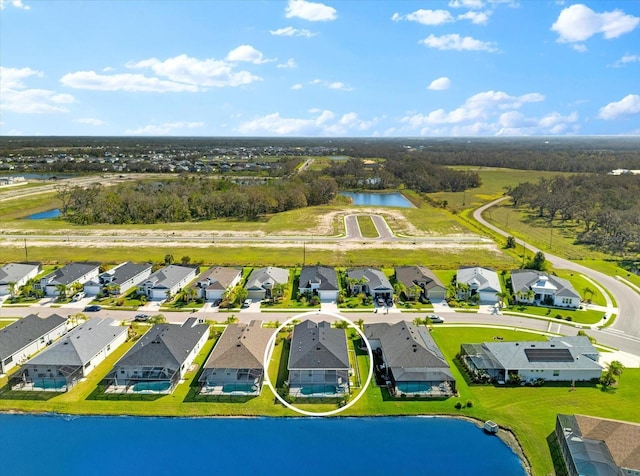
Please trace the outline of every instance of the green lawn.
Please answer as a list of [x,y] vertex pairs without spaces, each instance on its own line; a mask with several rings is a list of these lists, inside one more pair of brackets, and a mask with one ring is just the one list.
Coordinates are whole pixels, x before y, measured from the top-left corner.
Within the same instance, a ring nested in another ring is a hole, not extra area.
[[366,215],[359,215],[355,218],[357,218],[358,225],[361,233],[364,238],[378,238],[379,234],[375,226],[371,217]]

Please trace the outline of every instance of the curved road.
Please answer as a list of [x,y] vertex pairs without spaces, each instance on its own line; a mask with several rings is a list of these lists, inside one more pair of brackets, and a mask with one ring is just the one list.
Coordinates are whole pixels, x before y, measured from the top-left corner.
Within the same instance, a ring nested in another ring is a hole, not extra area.
[[[544,252],[547,261],[551,262],[557,269],[568,269],[586,275],[599,283],[609,291],[616,301],[618,309],[618,315],[613,324],[598,332],[614,334],[622,338],[629,335],[631,341],[636,343],[636,354],[640,349],[640,341],[636,340],[640,337],[640,295],[626,285],[614,278],[598,271],[557,256]],[[491,207],[509,198],[503,197],[487,204],[475,210],[473,216],[477,221],[493,231],[507,237],[508,233],[488,222],[482,217],[482,213]],[[541,250],[517,238],[517,243],[526,247],[535,253]]]

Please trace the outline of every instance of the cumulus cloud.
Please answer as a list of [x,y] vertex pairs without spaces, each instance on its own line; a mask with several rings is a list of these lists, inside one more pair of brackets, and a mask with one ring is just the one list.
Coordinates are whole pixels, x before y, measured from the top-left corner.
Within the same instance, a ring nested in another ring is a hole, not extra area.
[[128,129],[123,132],[127,135],[173,135],[189,129],[200,128],[204,126],[204,122],[174,122],[172,123],[167,123],[155,125],[149,125],[135,129]]
[[432,81],[428,87],[429,90],[445,90],[449,88],[451,84],[451,80],[447,77],[441,77]]
[[23,4],[22,0],[0,0],[0,10],[5,10],[6,6],[10,6],[21,9],[26,10],[30,10],[31,7],[27,5]]
[[288,4],[285,10],[285,14],[286,18],[298,18],[309,21],[332,21],[337,19],[337,12],[335,8],[326,5],[322,3],[312,2],[304,0],[289,0]]
[[72,122],[94,126],[99,126],[105,124],[102,120],[94,118],[78,118],[80,119],[76,119]]
[[273,61],[273,60],[264,59],[263,53],[256,49],[250,45],[242,45],[234,49],[229,52],[226,59],[233,62],[248,62],[256,64],[260,64]]
[[291,26],[287,26],[289,27],[285,27],[275,30],[270,30],[270,34],[276,36],[304,37],[309,38],[317,34],[312,32],[306,29],[297,29]]
[[622,11],[617,9],[607,12],[597,13],[590,8],[582,4],[576,4],[563,9],[550,29],[555,31],[559,36],[557,41],[563,43],[571,43],[582,42],[597,34],[601,34],[606,39],[613,39],[632,31],[637,27],[640,22],[640,18],[635,16],[626,14]]
[[130,73],[106,75],[99,74],[94,71],[79,71],[64,75],[59,81],[64,85],[76,89],[98,90],[105,91],[149,92],[196,92],[201,89],[195,85],[163,80],[153,77],[148,77],[141,74],[130,74]]
[[633,94],[629,94],[619,101],[610,103],[600,109],[598,117],[602,119],[609,120],[632,116],[640,113],[640,95]]
[[468,36],[462,37],[458,34],[446,34],[441,36],[437,36],[432,34],[423,40],[420,40],[419,43],[431,48],[443,50],[456,50],[460,51],[464,50],[469,51],[481,51],[494,52],[498,51],[497,46],[494,42],[485,42]]
[[44,73],[27,67],[21,68],[0,67],[0,110],[21,113],[33,114],[56,113],[63,113],[69,111],[63,104],[69,104],[74,102],[74,98],[71,94],[60,93],[50,90],[44,89],[28,88],[25,80],[31,77],[42,77]]
[[455,21],[450,12],[443,10],[420,9],[405,15],[394,13],[392,17],[392,21],[399,21],[403,20],[416,22],[425,25],[439,25]]
[[294,59],[293,58],[289,58],[287,61],[287,62],[280,64],[277,65],[278,68],[286,69],[290,69],[298,67]]
[[462,8],[479,9],[484,6],[484,2],[481,0],[451,0],[449,3],[449,7],[454,8]]
[[620,59],[618,60],[611,66],[616,67],[621,67],[627,64],[633,63],[636,62],[640,62],[640,55],[625,55]]
[[344,135],[353,130],[360,131],[367,131],[376,123],[377,119],[367,121],[360,119],[354,111],[338,116],[333,111],[312,109],[310,113],[316,117],[304,118],[283,117],[277,112],[241,124],[237,129],[239,133],[250,135],[258,135],[262,134],[271,135],[296,136],[337,136]]
[[484,12],[469,11],[469,12],[457,16],[457,19],[468,20],[472,22],[473,24],[486,25],[488,22],[491,12],[488,11]]

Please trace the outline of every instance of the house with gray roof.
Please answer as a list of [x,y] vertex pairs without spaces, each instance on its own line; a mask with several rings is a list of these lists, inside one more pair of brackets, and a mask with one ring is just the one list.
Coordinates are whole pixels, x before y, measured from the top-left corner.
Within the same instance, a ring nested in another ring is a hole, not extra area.
[[440,302],[446,299],[446,288],[432,270],[422,266],[404,266],[395,268],[395,277],[396,281],[403,284],[409,297],[421,297],[412,295],[411,287],[418,286],[425,298],[432,302]]
[[640,474],[640,424],[629,422],[576,414],[574,415],[558,414],[556,418],[555,434],[557,438],[559,448],[569,476],[630,476]]
[[178,265],[169,265],[152,274],[138,286],[138,294],[145,294],[149,300],[165,300],[169,297],[174,295],[196,278],[198,268]]
[[451,373],[449,365],[425,326],[419,327],[408,321],[401,321],[394,324],[385,323],[365,324],[364,332],[372,348],[376,372],[386,383],[391,394],[397,396],[407,395],[425,397],[439,397],[455,395],[456,391],[455,379]]
[[121,264],[99,275],[97,279],[85,283],[84,288],[84,292],[88,295],[96,295],[100,293],[114,295],[121,295],[125,294],[151,276],[152,265],[148,263],[137,264],[129,261]]
[[380,270],[372,268],[352,268],[347,271],[347,284],[352,295],[363,293],[372,296],[374,299],[381,298],[386,300],[392,297],[394,290],[389,280],[384,273]]
[[35,287],[39,288],[47,296],[57,296],[61,293],[58,287],[63,285],[69,288],[73,287],[76,283],[83,284],[98,277],[99,273],[99,263],[88,263],[79,262],[75,263],[70,263],[42,277]]
[[278,283],[287,285],[289,278],[289,271],[286,269],[274,267],[266,267],[264,268],[254,269],[249,276],[245,285],[245,288],[248,292],[248,298],[255,300],[260,301],[266,298],[271,298],[273,286]]
[[38,263],[10,263],[0,268],[0,296],[9,295],[12,291],[12,285],[13,287],[13,292],[15,293],[25,284],[31,279],[35,278],[41,271],[41,265]]
[[265,351],[268,343],[275,331],[274,329],[261,327],[261,321],[253,320],[249,324],[239,323],[228,325],[218,340],[212,352],[204,365],[199,381],[201,388],[201,394],[210,395],[260,395],[265,370],[263,364]]
[[581,298],[579,294],[573,287],[571,283],[567,280],[535,270],[521,269],[511,271],[511,281],[512,291],[518,302],[537,305],[541,304],[552,305],[558,307],[578,308],[580,306]]
[[476,380],[492,380],[503,383],[517,374],[523,382],[534,382],[538,380],[551,381],[590,381],[601,377],[603,369],[602,365],[598,363],[599,353],[586,336],[559,336],[549,337],[547,341],[487,342],[480,344],[462,344],[460,350],[461,359]]
[[321,266],[307,266],[302,268],[299,279],[299,293],[303,295],[305,294],[316,295],[323,301],[334,301],[337,299],[339,290],[337,273],[333,267]]
[[200,324],[198,318],[189,318],[182,325],[174,324],[157,324],[150,328],[121,359],[117,362],[105,379],[105,393],[155,393],[168,394],[172,392],[189,368],[209,337],[210,327],[206,324]]
[[54,314],[46,318],[41,318],[33,313],[16,321],[0,330],[0,374],[6,374],[11,368],[24,362],[30,357],[47,346],[67,332],[68,328],[68,321],[64,317]]
[[[458,296],[465,299],[477,295],[481,304],[496,304],[499,300],[497,293],[503,292],[498,275],[494,270],[480,267],[464,267],[457,270],[456,280],[458,287]],[[460,290],[460,284],[464,284],[468,286],[468,290]]]
[[209,302],[221,299],[224,293],[238,285],[242,277],[242,269],[233,267],[223,267],[217,266],[208,269],[198,276],[194,285],[197,291],[199,297]]
[[120,326],[118,321],[110,318],[94,318],[76,327],[50,346],[30,359],[16,372],[12,375],[9,382],[13,390],[36,391],[50,391],[61,392],[68,391],[81,379],[85,377],[112,352],[125,342],[128,333],[126,327]]
[[289,394],[296,397],[338,397],[349,393],[349,380],[350,368],[345,329],[332,328],[330,323],[325,321],[318,323],[309,320],[305,320],[294,327],[290,345],[290,352],[287,366],[289,373],[288,380]]

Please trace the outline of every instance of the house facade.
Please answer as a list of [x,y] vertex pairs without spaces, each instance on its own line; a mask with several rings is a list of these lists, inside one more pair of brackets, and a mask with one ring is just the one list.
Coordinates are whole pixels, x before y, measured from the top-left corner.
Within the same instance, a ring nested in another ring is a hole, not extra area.
[[577,308],[580,306],[581,298],[579,294],[573,287],[569,281],[564,279],[534,270],[529,270],[524,269],[511,271],[511,277],[512,291],[518,302],[530,304],[542,304],[560,307]]
[[317,295],[323,301],[335,301],[338,296],[339,287],[338,286],[338,277],[335,268],[323,266],[309,266],[302,268],[299,279],[299,294],[303,294]]
[[274,267],[268,267],[264,268],[254,269],[249,276],[245,285],[245,288],[248,292],[248,298],[259,301],[272,296],[273,286],[277,284],[287,284],[289,279],[289,272],[287,269]]
[[68,320],[56,314],[42,319],[33,313],[5,327],[0,330],[0,374],[5,374],[15,366],[21,364],[34,354],[43,349],[68,331]]
[[94,296],[101,293],[113,295],[123,295],[150,277],[152,268],[151,264],[147,263],[139,264],[131,262],[125,262],[101,274],[94,280],[87,282],[84,286],[84,292],[88,295]]
[[349,393],[350,388],[349,383],[350,367],[345,330],[331,327],[330,323],[325,321],[318,323],[307,320],[295,325],[291,340],[289,357],[287,366],[289,373],[288,380],[289,394],[295,397],[311,398],[320,397],[339,397]]
[[76,327],[56,342],[29,360],[8,380],[12,390],[29,391],[49,391],[62,392],[67,391],[71,388],[81,379],[85,377],[99,364],[125,341],[127,337],[127,327],[120,326],[118,322],[112,319],[93,318]]
[[389,280],[381,270],[370,268],[352,268],[347,271],[347,285],[349,286],[351,294],[355,295],[361,293],[371,296],[375,299],[381,298],[386,300],[392,298],[394,290]]
[[13,292],[15,293],[25,284],[31,279],[35,278],[41,271],[41,265],[38,263],[10,263],[0,268],[0,296],[11,294],[13,286]]
[[34,287],[41,290],[47,296],[55,297],[59,296],[61,285],[69,288],[73,287],[76,283],[82,285],[89,281],[97,278],[99,274],[99,263],[71,263],[48,274],[40,279],[40,281]]
[[[502,292],[500,281],[497,273],[493,270],[480,267],[467,267],[461,268],[457,271],[456,280],[458,287],[458,297],[465,299],[477,295],[481,304],[496,304],[499,300],[498,293]],[[469,288],[465,290],[460,289],[460,283],[465,285]]]
[[242,269],[230,267],[212,267],[202,273],[198,276],[194,285],[198,293],[198,297],[206,301],[210,302],[221,299],[226,291],[232,289],[240,283],[242,276]]
[[159,270],[152,274],[138,286],[138,294],[143,294],[149,299],[154,301],[165,300],[170,296],[174,295],[196,278],[198,268],[176,265],[169,265]]
[[418,286],[421,290],[423,296],[431,302],[440,302],[446,299],[446,288],[435,274],[428,268],[421,266],[404,266],[395,268],[395,279],[405,287],[407,293],[413,297],[417,298],[420,296],[412,296],[411,287]]
[[189,318],[182,325],[174,324],[157,324],[150,328],[117,363],[105,379],[105,391],[109,393],[150,393],[167,394],[172,392],[189,368],[209,337],[210,329],[209,325],[199,323],[198,318]]
[[273,335],[274,329],[261,327],[261,321],[252,321],[248,324],[238,323],[228,325],[218,340],[212,352],[203,367],[203,371],[199,380],[201,387],[201,394],[208,395],[259,395],[262,389],[264,373],[263,359],[268,342]]
[[419,327],[408,321],[401,321],[394,324],[383,323],[367,324],[364,328],[365,335],[369,341],[374,355],[374,363],[377,374],[385,381],[391,394],[397,396],[407,395],[425,397],[443,397],[455,395],[456,391],[455,379],[446,360],[426,327]]
[[551,381],[589,381],[601,378],[603,367],[598,363],[599,353],[586,336],[564,336],[560,337],[551,337],[548,341],[524,342],[488,342],[480,344],[462,344],[460,351],[461,359],[472,375],[503,383],[518,375],[522,382],[534,382],[538,380]]

